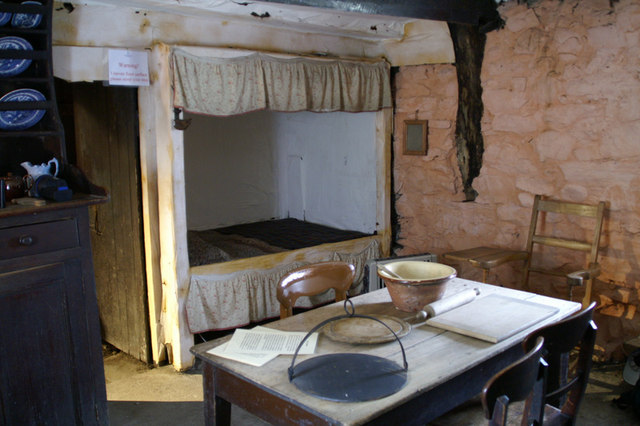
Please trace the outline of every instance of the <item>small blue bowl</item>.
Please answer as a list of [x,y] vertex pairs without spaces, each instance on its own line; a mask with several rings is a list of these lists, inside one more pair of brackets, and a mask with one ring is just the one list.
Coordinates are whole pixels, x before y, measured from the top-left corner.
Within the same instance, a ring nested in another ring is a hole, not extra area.
[[[40,23],[42,19],[42,15],[40,14],[21,13],[17,13],[12,16],[11,23],[12,27],[29,28],[36,28]],[[20,4],[25,5],[41,5],[41,3],[37,1],[25,1]]]

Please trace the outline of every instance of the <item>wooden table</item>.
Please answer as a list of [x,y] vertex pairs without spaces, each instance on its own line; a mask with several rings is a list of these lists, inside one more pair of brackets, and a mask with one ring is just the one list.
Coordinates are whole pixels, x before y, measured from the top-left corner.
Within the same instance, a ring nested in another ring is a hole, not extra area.
[[[203,361],[203,380],[206,424],[229,424],[232,403],[273,424],[342,424],[346,425],[369,424],[425,424],[476,395],[491,376],[524,354],[519,344],[527,334],[539,327],[566,317],[580,309],[579,303],[557,299],[456,278],[449,283],[445,297],[467,288],[479,288],[482,295],[496,293],[558,307],[558,313],[542,321],[537,325],[495,344],[424,325],[414,328],[402,340],[408,363],[407,384],[396,393],[381,399],[364,402],[332,402],[302,392],[288,380],[287,369],[291,365],[292,356],[280,356],[261,367],[256,367],[208,354],[208,350],[228,340],[230,336],[194,346],[191,353]],[[321,333],[315,354],[360,352],[394,360],[402,366],[402,355],[397,341],[373,345],[356,345],[334,342]],[[336,303],[268,324],[272,328],[289,331],[308,331],[325,319],[344,314],[343,303]],[[358,314],[382,314],[405,318],[411,315],[397,310],[392,305],[386,288],[351,298]],[[316,355],[298,356],[297,363]]]

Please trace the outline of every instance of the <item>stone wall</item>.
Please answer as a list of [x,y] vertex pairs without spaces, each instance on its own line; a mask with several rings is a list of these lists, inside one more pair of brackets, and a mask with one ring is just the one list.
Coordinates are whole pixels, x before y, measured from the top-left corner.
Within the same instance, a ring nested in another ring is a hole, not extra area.
[[[534,194],[541,194],[573,202],[596,203],[603,199],[607,206],[599,259],[603,273],[594,284],[593,300],[599,302],[595,318],[599,328],[597,350],[602,359],[624,358],[620,342],[640,334],[640,272],[638,256],[640,250],[640,124],[640,4],[631,0],[621,0],[610,5],[609,0],[542,0],[530,8],[511,0],[499,8],[506,23],[505,28],[488,34],[482,73],[484,112],[482,124],[485,147],[482,170],[473,186],[480,194],[474,202],[465,202],[456,157],[454,137],[458,93],[454,65],[403,66],[395,76],[396,100],[394,159],[394,186],[399,229],[397,255],[429,252],[438,254],[479,245],[499,246],[521,249],[525,246]],[[402,155],[403,120],[429,119],[429,150],[426,156]],[[500,266],[490,274],[489,282],[520,288],[520,264]],[[533,278],[527,290],[562,297],[568,297],[565,281],[550,282]],[[587,235],[587,224],[555,221],[554,229]],[[459,276],[480,280],[480,271],[460,266]],[[554,254],[554,261],[568,264],[575,260],[570,255]],[[573,300],[581,300],[581,295],[576,293]]]

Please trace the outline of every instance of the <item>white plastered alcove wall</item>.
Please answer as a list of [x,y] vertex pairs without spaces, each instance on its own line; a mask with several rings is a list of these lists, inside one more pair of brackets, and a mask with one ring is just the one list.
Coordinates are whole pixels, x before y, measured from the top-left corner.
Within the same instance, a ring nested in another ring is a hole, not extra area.
[[272,219],[293,218],[338,228],[358,231],[370,234],[377,230],[376,197],[375,112],[352,113],[340,112],[327,113],[255,111],[250,113],[227,117],[214,117],[192,114],[185,115],[192,122],[184,133],[185,147],[185,186],[187,213],[187,226],[189,230],[201,230]]

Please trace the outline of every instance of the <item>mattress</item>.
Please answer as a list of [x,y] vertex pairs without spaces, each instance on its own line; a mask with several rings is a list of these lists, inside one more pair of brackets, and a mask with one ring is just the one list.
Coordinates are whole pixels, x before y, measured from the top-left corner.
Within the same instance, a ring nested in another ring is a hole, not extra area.
[[318,224],[288,218],[257,222],[201,231],[188,231],[188,241],[190,266],[196,266],[228,261],[245,258],[316,246],[322,244],[339,242],[369,236],[368,234],[356,231],[342,230]]

